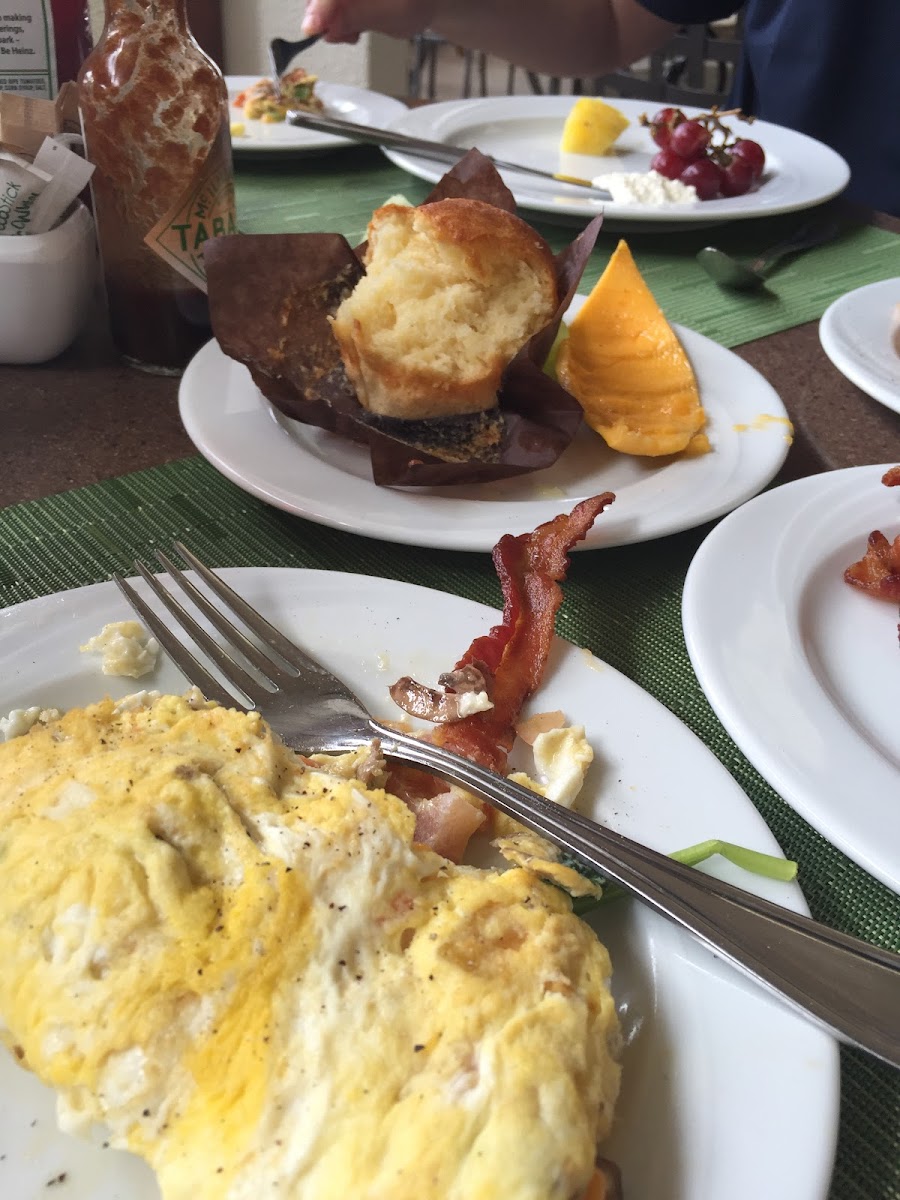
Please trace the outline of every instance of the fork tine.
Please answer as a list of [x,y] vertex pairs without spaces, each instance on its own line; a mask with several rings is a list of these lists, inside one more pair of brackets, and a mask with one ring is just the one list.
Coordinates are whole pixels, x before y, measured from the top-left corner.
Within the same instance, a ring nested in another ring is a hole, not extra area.
[[206,698],[229,708],[244,707],[214,679],[145,602],[132,586],[115,573],[111,577],[127,601],[189,681],[198,687]]
[[283,684],[289,677],[270,657],[261,651],[214,605],[205,596],[164,553],[156,550],[156,558],[178,585],[226,640],[234,647],[268,679],[275,685]]
[[322,665],[306,654],[263,617],[217,575],[202,563],[181,541],[175,541],[173,545],[177,551],[204,580],[215,594],[266,644],[288,663],[300,671],[311,671],[317,674],[325,672]]
[[239,688],[242,693],[255,703],[272,694],[267,691],[237,663],[231,657],[194,619],[171,593],[159,583],[143,563],[136,559],[133,565],[160,601],[197,645],[211,658],[229,681]]

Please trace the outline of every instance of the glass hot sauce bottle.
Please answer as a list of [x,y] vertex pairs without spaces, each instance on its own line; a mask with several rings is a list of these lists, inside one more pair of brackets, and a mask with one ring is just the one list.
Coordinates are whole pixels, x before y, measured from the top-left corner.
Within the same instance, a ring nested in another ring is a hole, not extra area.
[[236,232],[227,89],[221,72],[193,39],[187,21],[186,0],[105,0],[105,25],[100,41],[85,61],[79,76],[79,97],[87,157],[95,164],[92,190],[113,341],[127,363],[155,373],[178,374],[210,334],[202,245],[211,237]]

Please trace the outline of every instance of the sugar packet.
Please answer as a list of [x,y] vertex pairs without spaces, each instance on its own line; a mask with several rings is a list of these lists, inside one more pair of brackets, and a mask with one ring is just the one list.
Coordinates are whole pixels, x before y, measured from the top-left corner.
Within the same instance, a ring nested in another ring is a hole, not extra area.
[[43,233],[52,228],[63,215],[78,195],[84,190],[94,171],[94,165],[65,145],[63,134],[60,138],[46,138],[36,156],[32,168],[48,175],[49,181],[42,191],[32,211],[31,233]]
[[56,224],[86,185],[94,170],[93,166],[67,146],[51,137],[46,136],[33,162],[11,153],[0,151],[0,236],[16,236],[46,232]]
[[0,236],[15,236],[30,233],[34,208],[40,195],[50,178],[45,172],[35,169],[26,160],[10,153],[0,152]]

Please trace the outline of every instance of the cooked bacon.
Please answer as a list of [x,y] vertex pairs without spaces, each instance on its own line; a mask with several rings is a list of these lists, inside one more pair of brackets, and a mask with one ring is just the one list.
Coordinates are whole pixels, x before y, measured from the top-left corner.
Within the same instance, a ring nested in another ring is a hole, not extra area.
[[863,558],[846,569],[844,575],[846,582],[884,598],[900,601],[900,534],[892,543],[878,530],[871,532],[868,538],[868,548]]
[[[847,583],[887,599],[900,601],[900,534],[891,542],[877,529],[869,534],[866,552],[862,559],[854,563],[844,571],[844,578]],[[900,465],[889,469],[882,477],[881,482],[887,487],[900,486]]]
[[447,783],[417,768],[398,763],[389,766],[389,771],[386,790],[400,799],[411,808],[416,800],[433,797],[448,790]]
[[[474,680],[473,669],[480,674],[495,707],[461,719],[447,720],[426,736],[431,741],[503,774],[516,734],[516,725],[522,706],[541,681],[553,639],[556,613],[563,599],[559,582],[565,578],[571,547],[584,538],[598,515],[616,498],[609,492],[580,502],[570,514],[562,514],[528,534],[502,537],[495,548],[493,559],[503,589],[504,607],[502,622],[474,641],[452,671],[440,677],[442,686],[466,686]],[[416,839],[456,862],[461,859],[471,834],[493,815],[489,806],[477,807],[442,782],[414,768],[396,765],[390,772],[387,787],[416,813]],[[391,688],[392,697],[407,711],[432,721],[442,719],[434,714],[448,710],[454,693],[440,693],[405,677]]]
[[454,862],[460,862],[472,835],[485,821],[484,811],[472,804],[458,790],[449,790],[428,798],[408,799],[407,803],[416,816],[414,840],[418,843],[428,845],[438,853]]
[[486,635],[476,638],[454,668],[459,670],[482,662],[493,677],[492,698],[494,707],[437,729],[429,736],[433,742],[503,774],[515,737],[515,724],[523,705],[542,680],[553,638],[556,614],[563,597],[558,583],[564,579],[569,564],[568,551],[585,537],[597,516],[616,498],[610,492],[580,502],[570,514],[561,514],[528,534],[503,536],[494,548],[493,559],[503,589],[504,603],[503,620]]

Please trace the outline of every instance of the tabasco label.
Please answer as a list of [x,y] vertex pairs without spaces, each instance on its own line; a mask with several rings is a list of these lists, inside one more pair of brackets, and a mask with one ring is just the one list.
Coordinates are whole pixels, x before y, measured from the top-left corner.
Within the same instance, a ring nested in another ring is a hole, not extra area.
[[150,231],[144,238],[145,243],[179,273],[203,291],[207,290],[205,267],[203,259],[203,246],[210,238],[236,233],[235,208],[233,178],[227,154],[218,153],[219,145],[215,143],[205,162],[201,175],[195,179],[179,201]]

